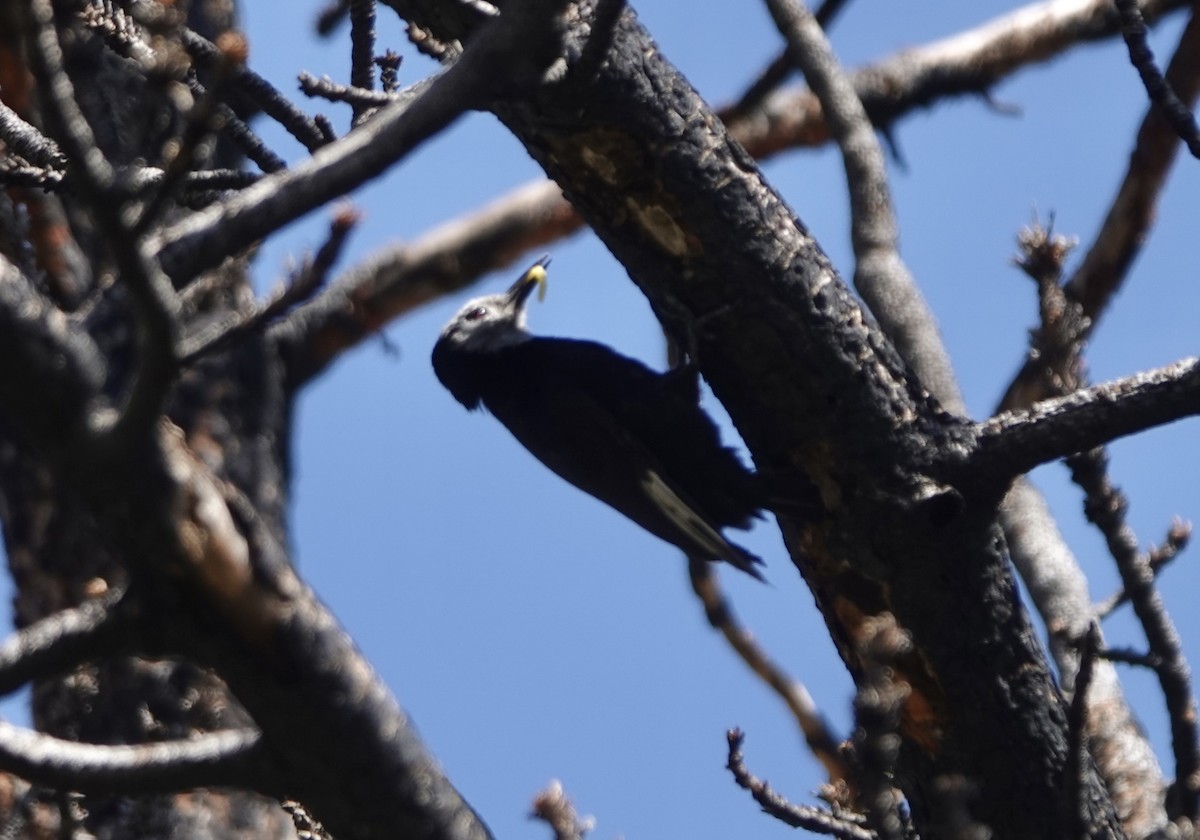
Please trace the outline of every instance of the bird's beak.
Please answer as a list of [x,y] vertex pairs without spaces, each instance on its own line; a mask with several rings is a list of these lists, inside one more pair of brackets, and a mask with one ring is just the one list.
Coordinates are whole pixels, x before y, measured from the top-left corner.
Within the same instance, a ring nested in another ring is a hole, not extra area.
[[535,288],[539,290],[539,300],[544,297],[547,274],[546,267],[550,262],[549,255],[540,259],[523,274],[507,292],[508,301],[518,310],[522,308]]

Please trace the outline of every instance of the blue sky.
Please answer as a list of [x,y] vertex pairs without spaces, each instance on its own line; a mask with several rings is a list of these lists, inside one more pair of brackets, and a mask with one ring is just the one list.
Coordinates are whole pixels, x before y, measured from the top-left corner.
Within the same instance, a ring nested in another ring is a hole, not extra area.
[[[788,797],[807,802],[823,778],[781,703],[751,676],[703,621],[679,553],[550,474],[487,415],[466,413],[435,381],[427,359],[437,333],[468,294],[439,302],[388,327],[398,358],[370,340],[308,388],[297,411],[293,535],[300,569],[376,665],[456,784],[501,837],[539,835],[526,821],[531,796],[551,778],[560,778],[581,810],[597,817],[596,837],[785,837],[793,832],[764,816],[724,771],[726,728],[744,727],[748,765]],[[1016,368],[1037,312],[1032,283],[1010,265],[1017,231],[1037,214],[1054,214],[1058,231],[1091,240],[1123,170],[1146,99],[1121,43],[1083,47],[997,87],[995,98],[1021,108],[1020,117],[998,115],[979,100],[959,99],[907,118],[895,130],[906,167],[891,166],[903,255],[935,311],[973,416],[986,417]],[[351,199],[364,214],[343,265],[423,232],[541,175],[520,146],[490,115],[471,115]],[[1093,340],[1087,357],[1095,380],[1124,375],[1194,354],[1199,299],[1193,243],[1200,210],[1200,167],[1181,157],[1160,209],[1160,218],[1128,284]],[[741,615],[774,657],[805,683],[841,736],[849,732],[852,686],[770,520],[743,541],[767,561],[768,587],[734,573],[722,575]],[[595,238],[585,233],[553,246],[547,299],[530,307],[531,328],[539,333],[594,338],[661,367],[662,340],[643,297]],[[666,55],[714,105],[732,100],[779,49],[779,40],[762,5],[698,0],[684,14],[669,0],[632,3]],[[1131,522],[1143,542],[1160,542],[1172,516],[1200,516],[1200,463],[1193,420],[1113,446],[1113,474],[1132,499]],[[996,2],[857,0],[845,9],[831,34],[842,61],[854,65],[979,24],[1014,6]],[[242,5],[253,67],[287,92],[299,71],[348,78],[348,30],[320,43],[310,32],[317,5],[249,1]],[[841,159],[827,149],[782,154],[764,170],[846,276],[852,271]],[[1100,599],[1115,589],[1117,579],[1099,538],[1082,520],[1080,499],[1058,464],[1036,472]],[[264,245],[256,263],[259,286],[273,285],[291,256],[319,246],[330,213],[323,210]],[[1200,628],[1192,604],[1200,576],[1187,554],[1164,575],[1164,594],[1187,645],[1200,650]],[[1170,754],[1161,698],[1146,675],[1126,673],[1127,685],[1162,759]],[[432,67],[409,46],[389,10],[381,8],[380,44],[405,54],[402,81],[413,82]],[[1123,613],[1105,625],[1111,644],[1142,646],[1140,633]],[[499,290],[539,253],[482,282],[471,295]],[[262,121],[257,128],[292,162],[303,150]],[[1183,23],[1177,16],[1151,42],[1168,57]],[[318,103],[344,129],[348,110]]]

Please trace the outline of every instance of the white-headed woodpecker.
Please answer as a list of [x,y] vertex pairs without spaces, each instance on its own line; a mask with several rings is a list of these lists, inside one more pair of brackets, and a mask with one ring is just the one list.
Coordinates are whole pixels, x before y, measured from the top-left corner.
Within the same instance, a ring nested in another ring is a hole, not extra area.
[[485,406],[537,458],[564,479],[612,507],[694,559],[723,560],[761,580],[755,565],[763,561],[721,535],[722,527],[747,528],[765,501],[756,475],[745,468],[735,453],[722,445],[715,424],[699,406],[697,373],[688,367],[661,374],[597,342],[531,336],[526,329],[525,305],[532,291],[545,283],[547,258],[532,266],[506,293],[477,298],[466,303],[442,331],[431,354],[434,370],[441,383],[470,411]]

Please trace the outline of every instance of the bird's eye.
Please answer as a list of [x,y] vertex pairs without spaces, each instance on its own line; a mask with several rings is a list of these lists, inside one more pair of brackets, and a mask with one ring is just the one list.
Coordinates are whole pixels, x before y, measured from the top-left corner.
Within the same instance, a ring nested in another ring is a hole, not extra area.
[[475,322],[487,315],[487,309],[481,306],[479,307],[475,307],[465,314],[465,319],[469,322]]

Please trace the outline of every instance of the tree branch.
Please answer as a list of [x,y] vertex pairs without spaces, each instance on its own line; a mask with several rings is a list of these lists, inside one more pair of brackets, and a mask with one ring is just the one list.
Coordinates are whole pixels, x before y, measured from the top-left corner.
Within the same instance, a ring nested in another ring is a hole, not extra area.
[[[373,91],[374,87],[375,9],[375,0],[351,0],[349,6],[351,26],[351,65],[350,82],[351,86],[360,90]],[[353,111],[352,126],[358,127],[369,109],[356,101],[352,105]]]
[[[243,65],[230,78],[230,89],[242,92],[269,117],[275,120],[311,153],[330,143],[334,139],[321,126],[292,103],[265,79]],[[208,67],[220,61],[221,51],[217,46],[192,30],[185,27],[179,27],[178,32],[181,43],[199,66]]]
[[728,751],[727,766],[739,786],[750,792],[764,812],[787,825],[820,834],[837,837],[841,840],[877,840],[875,833],[868,828],[860,815],[849,813],[836,813],[816,807],[793,804],[772,790],[766,782],[756,777],[746,768],[741,749],[745,737],[741,730],[732,729],[727,732]]
[[[1089,320],[1084,339],[1094,331],[1108,305],[1127,279],[1133,262],[1149,235],[1155,217],[1158,200],[1179,149],[1179,139],[1156,107],[1151,103],[1140,125],[1123,179],[1097,232],[1081,263],[1065,286],[1067,297],[1082,306],[1082,314]],[[1194,103],[1200,94],[1200,15],[1193,14],[1186,25],[1167,70],[1167,79],[1185,100]],[[998,410],[1011,410],[1024,407],[1048,396],[1041,360],[1032,357],[1027,359],[1006,390]]]
[[688,557],[689,576],[693,590],[704,606],[706,617],[712,627],[722,633],[734,651],[757,676],[784,701],[797,723],[810,750],[826,770],[831,787],[842,801],[852,802],[857,795],[857,782],[841,755],[837,742],[804,685],[788,675],[768,657],[754,638],[738,621],[720,588],[710,563]]
[[[1057,660],[1064,692],[1073,693],[1075,676],[1082,666],[1077,639],[1095,633],[1097,646],[1105,644],[1099,629],[1095,625],[1086,578],[1064,541],[1043,500],[1025,478],[1018,478],[1000,510],[1011,554],[1050,633],[1050,649]],[[1161,798],[1166,784],[1156,756],[1127,704],[1114,667],[1108,661],[1091,662],[1087,714],[1082,717],[1087,742],[1130,836],[1144,837],[1163,829],[1168,819]],[[1035,223],[1019,233],[1020,250],[1015,263],[1036,282],[1040,326],[1031,333],[1031,358],[1038,357],[1037,382],[1046,396],[1064,396],[1085,386],[1081,348],[1091,324],[1081,305],[1067,294],[1061,285],[1063,266],[1075,243]],[[1079,785],[1082,764],[1067,777]],[[1064,818],[1077,823],[1080,811],[1065,812]],[[1077,808],[1083,806],[1072,796]]]
[[[850,73],[850,78],[874,125],[884,128],[910,112],[957,96],[982,94],[1019,70],[1050,60],[1072,45],[1114,36],[1120,31],[1119,18],[1110,0],[1055,0],[1024,6],[972,29],[898,54]],[[742,126],[734,127],[739,140],[755,157],[764,157],[787,148],[825,143],[829,135],[818,101],[811,90],[800,88],[774,95]],[[1150,0],[1141,6],[1144,15],[1152,21],[1175,9],[1188,7],[1186,0]]]
[[1000,479],[1011,479],[1047,462],[1102,445],[1118,438],[1200,413],[1200,360],[1191,358],[1163,367],[1037,403],[1029,409],[1003,413],[975,425],[976,447],[966,460],[985,475]]
[[[1156,578],[1160,571],[1183,551],[1190,540],[1192,529],[1191,525],[1176,519],[1168,531],[1166,540],[1162,545],[1151,549],[1146,555],[1145,561]],[[1101,620],[1129,601],[1129,592],[1122,588],[1095,606],[1096,618]]]
[[63,170],[67,165],[67,159],[55,143],[23,119],[4,103],[0,101],[0,138],[10,150],[22,156],[29,162],[48,169]]
[[1180,99],[1154,63],[1154,56],[1148,44],[1146,25],[1136,0],[1114,0],[1121,17],[1122,33],[1127,45],[1132,63],[1137,70],[1151,99],[1159,108],[1164,117],[1195,157],[1200,158],[1200,127],[1186,104]]
[[298,271],[289,284],[279,289],[266,300],[258,304],[250,312],[235,312],[228,318],[209,325],[183,342],[179,351],[181,367],[189,366],[201,357],[227,344],[236,337],[262,328],[314,294],[323,284],[333,264],[337,259],[352,229],[359,217],[352,209],[345,208],[334,216],[327,239],[313,258]]
[[291,388],[298,388],[322,371],[344,351],[372,335],[397,316],[437,297],[459,290],[487,272],[507,266],[520,255],[579,227],[580,221],[553,182],[537,182],[476,213],[441,225],[408,245],[383,250],[340,275],[319,297],[298,309],[270,332],[279,341],[289,369]]
[[1145,632],[1151,657],[1158,663],[1154,669],[1163,693],[1169,717],[1176,774],[1175,793],[1179,816],[1194,824],[1200,811],[1200,742],[1197,725],[1197,709],[1189,670],[1177,629],[1169,617],[1155,583],[1154,573],[1146,557],[1139,551],[1137,539],[1126,521],[1127,504],[1123,495],[1110,481],[1107,474],[1107,457],[1104,448],[1097,448],[1068,458],[1073,480],[1085,491],[1085,514],[1104,536],[1138,620]]
[[168,275],[181,282],[326,202],[371,179],[457,119],[465,110],[481,107],[497,93],[497,80],[504,80],[506,94],[516,94],[511,85],[531,83],[530,75],[539,74],[544,68],[522,75],[516,71],[530,62],[527,35],[520,25],[541,10],[536,8],[525,15],[504,15],[477,37],[458,62],[434,80],[424,95],[409,103],[398,102],[383,108],[369,124],[315,153],[311,159],[292,170],[275,174],[221,203],[192,215],[161,232],[152,242]]
[[[796,60],[791,56],[791,47],[785,47],[783,51],[776,56],[748,87],[741,97],[733,104],[725,109],[724,116],[727,122],[736,121],[747,116],[754,110],[775,90],[779,87],[796,68]],[[846,0],[824,0],[812,15],[824,31],[827,31],[837,15],[845,5]]]
[[852,243],[856,262],[853,282],[879,323],[926,388],[951,412],[965,415],[966,408],[932,313],[897,250],[898,232],[884,158],[869,117],[852,84],[840,66],[819,23],[799,0],[766,0],[772,16],[789,43],[789,53],[797,63],[820,102],[830,130],[842,153],[850,198]]

